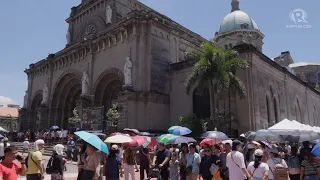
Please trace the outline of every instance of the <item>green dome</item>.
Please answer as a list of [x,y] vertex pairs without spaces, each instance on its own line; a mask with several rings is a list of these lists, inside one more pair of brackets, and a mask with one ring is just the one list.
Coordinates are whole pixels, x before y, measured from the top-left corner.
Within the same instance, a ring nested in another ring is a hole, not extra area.
[[235,10],[227,15],[223,20],[219,28],[219,33],[223,33],[234,30],[242,29],[255,30],[259,30],[259,28],[255,21],[246,13],[240,10]]

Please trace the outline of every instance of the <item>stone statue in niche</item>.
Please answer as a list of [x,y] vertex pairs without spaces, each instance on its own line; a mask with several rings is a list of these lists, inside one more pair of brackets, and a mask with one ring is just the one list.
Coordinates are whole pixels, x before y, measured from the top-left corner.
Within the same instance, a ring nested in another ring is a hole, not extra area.
[[68,28],[66,36],[67,44],[69,44],[70,46],[71,40],[71,36],[70,29]]
[[106,24],[111,24],[112,22],[112,12],[113,12],[111,7],[109,5],[106,10]]
[[132,63],[130,59],[130,57],[126,57],[126,61],[124,67],[125,84],[124,86],[125,88],[129,88],[132,87]]
[[28,104],[28,91],[29,90],[25,91],[24,102],[23,104],[23,108],[27,108]]
[[42,96],[42,100],[41,104],[43,105],[47,105],[48,99],[48,88],[47,84],[45,84],[43,89]]
[[83,72],[82,81],[82,94],[80,95],[88,95],[89,83],[89,79],[88,75],[86,71]]

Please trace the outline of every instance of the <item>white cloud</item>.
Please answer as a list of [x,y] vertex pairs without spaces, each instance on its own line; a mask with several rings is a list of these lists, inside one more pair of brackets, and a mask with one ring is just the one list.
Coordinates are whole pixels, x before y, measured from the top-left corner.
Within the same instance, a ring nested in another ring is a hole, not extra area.
[[11,98],[3,96],[0,96],[0,105],[15,104],[15,103]]

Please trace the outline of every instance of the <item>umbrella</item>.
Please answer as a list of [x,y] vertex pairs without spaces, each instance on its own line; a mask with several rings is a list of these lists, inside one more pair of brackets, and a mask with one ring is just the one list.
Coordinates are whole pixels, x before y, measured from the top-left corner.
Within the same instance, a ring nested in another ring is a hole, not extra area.
[[124,131],[128,131],[132,132],[136,134],[139,134],[139,131],[136,129],[125,128],[125,129],[122,130]]
[[169,141],[178,137],[178,136],[171,134],[163,134],[165,135],[161,135],[161,136],[157,138],[157,142],[161,143],[168,144],[168,140]]
[[135,147],[142,146],[145,142],[146,144],[148,140],[147,137],[143,136],[131,136],[131,137],[133,141],[132,141],[128,143],[123,144],[131,147]]
[[283,140],[291,142],[296,142],[311,141],[315,140],[320,139],[320,134],[316,132],[312,131],[300,131],[296,133],[291,135],[282,135],[280,136],[284,139]]
[[280,136],[277,135],[270,131],[270,130],[263,129],[261,130],[256,131],[258,132],[253,132],[249,134],[248,133],[247,139],[252,141],[268,141],[266,142],[276,141],[278,142],[283,141]]
[[113,136],[108,136],[110,137],[106,138],[104,142],[109,143],[128,143],[134,140],[130,137],[130,136],[118,134],[117,134]]
[[207,138],[219,140],[226,140],[230,139],[227,135],[222,132],[218,131],[208,131],[204,133],[203,134],[201,137],[202,138]]
[[4,138],[5,137],[1,134],[0,133],[0,138]]
[[56,125],[53,126],[49,129],[54,130],[58,129],[60,128]]
[[0,132],[9,132],[7,130],[1,127],[0,128]]
[[[130,149],[136,150],[140,150],[144,148],[146,148],[150,145],[151,141],[151,137],[145,137],[146,139],[146,141],[142,144],[138,146],[133,147]],[[135,139],[134,136],[133,139]],[[135,137],[138,138],[140,137]]]
[[173,126],[169,128],[168,131],[170,134],[179,135],[186,135],[191,133],[192,132],[189,128],[180,126]]
[[215,144],[221,143],[222,141],[223,140],[214,139],[207,138],[203,139],[200,143],[200,146],[205,146],[203,145],[207,144],[211,146]]
[[109,154],[109,151],[107,145],[96,135],[89,133],[85,131],[79,131],[74,133],[76,134],[76,135],[80,137],[80,138],[93,146],[99,150],[108,154]]
[[313,148],[311,152],[312,152],[312,155],[313,153],[316,157],[320,157],[320,143],[316,144]]
[[139,134],[143,136],[149,136],[152,135],[148,132],[140,132]]
[[168,144],[177,144],[186,143],[195,142],[197,141],[193,138],[191,137],[179,136],[176,138],[172,139],[168,141]]
[[95,132],[91,134],[93,134],[98,135],[96,136],[101,136],[105,137],[107,136],[103,133]]

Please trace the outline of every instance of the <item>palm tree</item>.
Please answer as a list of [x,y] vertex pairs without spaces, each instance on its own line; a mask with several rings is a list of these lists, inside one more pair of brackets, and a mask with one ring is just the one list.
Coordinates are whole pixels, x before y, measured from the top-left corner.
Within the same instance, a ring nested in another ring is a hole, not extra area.
[[[185,83],[186,87],[186,91],[188,95],[191,90],[195,89],[197,94],[202,94],[207,89],[209,89],[210,101],[210,114],[212,117],[215,113],[215,94],[220,95],[220,96],[226,92],[230,95],[232,89],[240,98],[244,98],[246,95],[246,91],[244,83],[236,76],[236,71],[239,69],[246,69],[248,65],[247,61],[241,59],[236,51],[232,50],[228,50],[220,49],[215,46],[213,42],[206,42],[202,44],[203,52],[199,53],[194,53],[191,55],[196,61],[191,73],[187,78]],[[230,102],[229,104],[229,111],[230,109]]]

